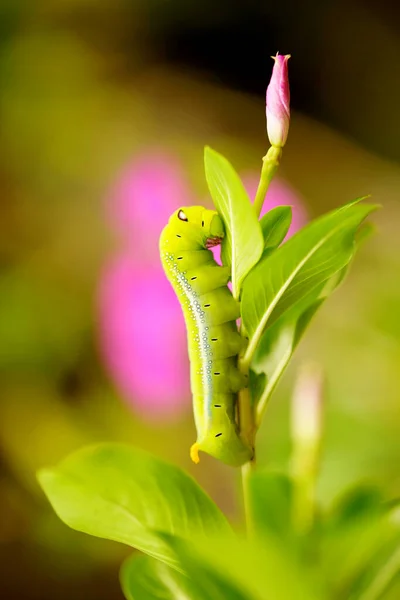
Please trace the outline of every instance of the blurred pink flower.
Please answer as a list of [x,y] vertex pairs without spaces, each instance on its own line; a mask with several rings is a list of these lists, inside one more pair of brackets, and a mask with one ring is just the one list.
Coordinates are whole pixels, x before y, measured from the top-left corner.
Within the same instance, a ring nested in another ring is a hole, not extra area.
[[157,260],[158,254],[158,238],[173,211],[180,206],[194,204],[193,195],[186,179],[184,170],[179,160],[174,155],[158,149],[144,152],[132,161],[121,173],[114,189],[110,195],[106,209],[108,222],[111,228],[120,235],[126,248],[143,259]]
[[288,134],[290,119],[290,93],[288,75],[288,61],[290,55],[285,56],[277,54],[273,59],[275,60],[271,79],[266,94],[266,106],[267,128],[268,135],[271,145],[278,147],[284,147]]
[[120,254],[106,266],[101,276],[98,293],[99,327],[99,344],[106,368],[123,396],[128,401],[142,414],[150,417],[172,415],[189,405],[190,393],[185,327],[181,309],[173,291],[163,272],[159,257],[159,236],[173,211],[183,205],[194,203],[181,164],[172,154],[158,150],[144,153],[134,160],[122,174],[107,204],[107,221],[111,228],[121,236],[122,249]]
[[164,275],[161,265],[143,265],[138,261],[131,260],[127,254],[121,254],[109,263],[103,271],[98,297],[100,322],[100,343],[106,366],[125,399],[131,402],[140,413],[158,417],[165,417],[168,413],[173,414],[187,406],[190,397],[189,380],[189,367],[186,348],[186,336],[183,318],[179,304],[172,288]]

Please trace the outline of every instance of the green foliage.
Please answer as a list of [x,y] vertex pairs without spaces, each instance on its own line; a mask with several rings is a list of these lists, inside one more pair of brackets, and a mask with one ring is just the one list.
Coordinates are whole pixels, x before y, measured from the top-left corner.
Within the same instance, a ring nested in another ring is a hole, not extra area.
[[270,328],[277,319],[306,296],[315,288],[346,266],[353,256],[355,248],[355,235],[361,223],[375,207],[374,206],[351,203],[320,218],[306,226],[270,255],[260,261],[244,280],[241,307],[244,326],[250,338],[249,345],[244,359],[249,365],[267,325]]
[[312,291],[304,298],[293,306],[263,333],[252,362],[251,379],[262,377],[262,385],[258,386],[253,395],[253,403],[256,411],[258,425],[261,419],[267,403],[280,378],[288,364],[303,334],[312,318],[323,303],[324,298],[320,297],[322,293],[321,286]]
[[[248,495],[251,538],[244,540],[234,534],[221,512],[195,482],[179,469],[141,451],[118,445],[107,444],[79,451],[52,468],[39,472],[39,481],[59,517],[73,529],[127,544],[148,555],[130,557],[121,568],[121,584],[127,600],[223,600],[378,600],[390,586],[399,567],[400,524],[398,503],[386,503],[375,489],[358,487],[333,506],[324,509],[315,501],[314,469],[302,473],[249,472]],[[241,361],[249,370],[254,425],[258,427],[271,394],[314,314],[343,280],[359,243],[369,235],[371,227],[363,222],[375,207],[355,201],[314,221],[281,246],[291,222],[291,207],[279,207],[269,212],[258,222],[240,179],[226,159],[207,147],[205,154],[206,177],[215,205],[225,222],[226,234],[222,254],[224,263],[231,266],[234,297],[240,298],[244,331],[249,337],[249,344]],[[304,474],[308,477],[305,500],[310,504],[309,520],[299,528],[297,504]]]
[[291,223],[292,215],[292,210],[290,206],[278,206],[265,214],[260,220],[260,225],[262,230],[264,241],[264,246],[263,257],[269,254],[279,246],[287,234]]
[[[234,587],[235,593],[240,592],[246,600],[263,600],[270,598],[276,600],[286,600],[291,597],[300,600],[317,600],[318,596],[314,592],[315,582],[313,576],[309,577],[302,569],[302,566],[291,550],[283,545],[272,536],[268,537],[264,535],[262,541],[258,536],[250,540],[245,540],[239,537],[231,539],[221,536],[210,541],[204,540],[195,540],[195,543],[190,545],[177,539],[170,542],[173,546],[184,570],[191,579],[197,582],[202,578],[203,572],[219,576],[229,581],[230,585]],[[237,600],[238,595],[230,596],[228,592],[229,588],[222,588],[226,593],[225,598]]]
[[124,543],[136,548],[169,564],[176,566],[174,557],[161,535],[167,533],[188,537],[197,534],[209,535],[229,531],[229,527],[223,515],[195,481],[181,470],[139,450],[121,445],[106,444],[83,449],[71,455],[54,468],[41,470],[38,475],[39,481],[59,517],[69,526],[83,532]]
[[[256,425],[260,424],[268,402],[279,380],[290,361],[296,348],[312,319],[328,297],[342,284],[349,270],[350,262],[328,279],[310,290],[279,317],[271,326],[267,327],[263,334],[255,352],[250,373],[251,380],[258,383],[254,386],[253,395]],[[373,228],[370,223],[364,222],[355,233],[353,253],[373,232]]]
[[[184,600],[202,600],[209,598],[215,600],[224,600],[228,598],[232,600],[248,600],[249,596],[244,594],[228,581],[226,577],[221,576],[217,571],[203,566],[201,570],[201,577],[190,577],[181,573],[153,558],[142,556],[132,556],[126,560],[121,569],[120,578],[123,591],[128,600],[152,600],[156,599],[169,600],[174,600],[178,598]],[[199,566],[197,562],[194,562],[194,568],[198,570]],[[180,543],[184,553],[188,549]]]
[[400,529],[396,517],[397,505],[387,504],[374,489],[359,488],[349,493],[331,509],[320,511],[314,526],[308,532],[298,535],[293,523],[293,482],[287,475],[265,471],[252,474],[250,481],[251,502],[255,533],[249,542],[232,535],[222,516],[199,488],[180,470],[137,450],[111,444],[77,452],[56,468],[41,471],[40,480],[58,515],[72,527],[89,533],[123,542],[141,549],[151,556],[131,556],[121,568],[121,583],[127,600],[185,599],[199,600],[203,598],[241,600],[287,599],[326,600],[333,598],[363,599],[380,571],[396,554],[400,539]]
[[204,158],[206,177],[210,193],[215,205],[216,209],[223,218],[225,224],[226,236],[222,245],[222,263],[232,267],[232,290],[234,297],[238,298],[243,280],[260,258],[263,250],[263,238],[261,228],[242,182],[230,163],[221,155],[206,146]]

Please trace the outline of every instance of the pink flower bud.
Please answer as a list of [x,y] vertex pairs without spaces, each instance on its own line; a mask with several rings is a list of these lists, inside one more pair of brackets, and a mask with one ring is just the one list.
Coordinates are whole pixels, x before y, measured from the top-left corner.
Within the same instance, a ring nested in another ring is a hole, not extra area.
[[275,62],[270,82],[266,94],[266,106],[267,128],[268,135],[271,145],[282,148],[284,146],[287,138],[289,128],[290,116],[290,94],[288,76],[288,67],[287,62],[291,55],[281,55],[277,54],[276,57],[272,57]]

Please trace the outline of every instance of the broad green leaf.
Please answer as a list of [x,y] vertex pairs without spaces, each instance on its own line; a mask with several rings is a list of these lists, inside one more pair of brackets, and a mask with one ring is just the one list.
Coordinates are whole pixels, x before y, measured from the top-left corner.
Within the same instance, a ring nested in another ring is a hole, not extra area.
[[266,256],[266,252],[269,254],[279,246],[284,239],[289,229],[292,218],[292,210],[290,206],[278,206],[268,212],[261,218],[260,223],[264,240],[264,247],[263,256]]
[[206,567],[202,566],[195,570],[193,578],[182,574],[163,563],[153,558],[144,556],[132,556],[126,560],[121,569],[120,578],[123,591],[127,600],[227,600],[250,600],[249,596],[242,593],[237,589],[225,578],[216,572]]
[[82,449],[72,454],[55,467],[43,469],[38,473],[38,479],[47,496],[61,520],[74,529],[96,536],[117,541],[136,548],[177,568],[176,560],[159,532],[189,538],[194,534],[206,536],[229,531],[229,527],[223,515],[212,501],[191,477],[178,468],[135,448],[117,444],[104,444]]
[[285,474],[276,472],[259,470],[254,472],[251,476],[249,481],[250,491],[251,513],[253,517],[255,528],[257,534],[264,533],[276,535],[281,541],[289,543],[292,536],[291,519],[292,521],[292,484],[290,478]]
[[[351,261],[338,271],[325,282],[312,289],[310,293],[295,304],[286,312],[270,327],[266,329],[256,350],[251,366],[250,379],[253,383],[254,394],[252,398],[253,404],[259,405],[256,409],[256,420],[259,425],[270,397],[292,356],[305,331],[316,313],[326,300],[343,282],[348,273]],[[356,249],[362,244],[372,231],[365,222],[361,227],[362,235],[357,230],[356,243]]]
[[[266,530],[262,542],[254,540],[248,541],[235,538],[228,539],[222,535],[208,543],[198,540],[190,546],[176,538],[170,542],[174,549],[181,565],[187,575],[195,581],[201,578],[203,571],[217,573],[222,577],[229,581],[231,586],[239,590],[244,597],[253,600],[286,600],[290,599],[301,600],[324,600],[324,596],[316,593],[317,581],[314,577],[310,580],[308,575],[299,563],[291,548],[286,546],[274,535],[269,535]],[[212,594],[203,597],[212,600]],[[225,598],[230,599],[228,593]]]
[[315,288],[320,285],[346,266],[353,256],[355,248],[355,235],[361,223],[376,206],[362,205],[352,203],[328,214],[311,223],[297,233],[270,255],[260,261],[246,278],[243,284],[241,308],[243,323],[250,339],[243,362],[250,363],[262,335],[267,325],[271,327],[275,321],[295,304],[310,293]]
[[234,298],[239,298],[240,291],[243,280],[260,258],[263,250],[264,243],[261,228],[252,205],[245,189],[239,177],[230,163],[221,155],[206,146],[205,151],[205,174],[211,196],[218,212],[224,220],[226,235],[222,245],[222,261],[224,265],[231,266],[232,272],[232,290]]

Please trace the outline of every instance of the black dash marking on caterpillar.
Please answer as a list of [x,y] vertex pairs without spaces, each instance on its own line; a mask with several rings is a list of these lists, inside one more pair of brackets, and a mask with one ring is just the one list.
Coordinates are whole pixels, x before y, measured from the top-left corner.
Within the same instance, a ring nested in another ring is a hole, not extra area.
[[177,234],[175,235],[179,238],[181,238],[181,235]]
[[184,258],[181,256],[176,258],[178,259],[176,260],[180,260]]
[[210,307],[210,304],[205,304],[204,307]]
[[214,372],[214,375],[220,375],[220,372]]
[[214,341],[218,341],[218,339],[216,338],[211,338],[211,341],[216,342]]
[[202,221],[202,227],[204,227],[204,221]]
[[218,437],[222,435],[222,432],[217,434],[216,433],[215,437]]
[[197,277],[195,276],[190,279],[193,280],[197,279]]
[[215,406],[214,404],[214,407],[219,408],[223,405],[216,404]]

